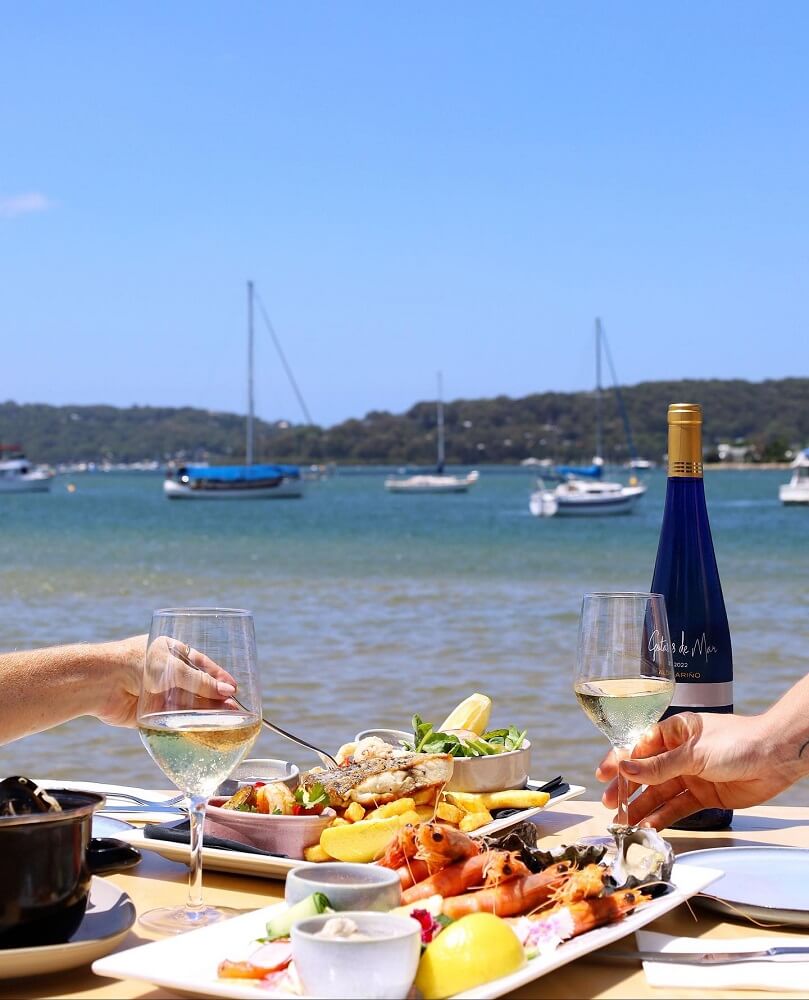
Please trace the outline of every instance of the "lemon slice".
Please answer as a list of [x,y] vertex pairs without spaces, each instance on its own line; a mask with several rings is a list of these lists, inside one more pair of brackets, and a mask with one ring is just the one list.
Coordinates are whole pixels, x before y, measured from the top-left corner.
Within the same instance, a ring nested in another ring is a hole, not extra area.
[[420,961],[415,982],[416,986],[426,1000],[436,1000],[470,989],[518,970],[525,962],[524,950],[514,931],[504,920],[490,913],[476,913],[467,915],[452,923],[427,946]]
[[491,713],[492,703],[490,698],[480,693],[475,693],[468,697],[451,712],[440,728],[441,733],[450,730],[468,730],[480,737],[487,729]]

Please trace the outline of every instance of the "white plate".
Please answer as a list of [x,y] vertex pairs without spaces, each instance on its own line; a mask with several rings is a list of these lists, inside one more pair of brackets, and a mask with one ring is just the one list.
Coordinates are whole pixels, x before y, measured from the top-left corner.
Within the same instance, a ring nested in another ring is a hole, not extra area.
[[[225,959],[238,960],[246,958],[256,948],[255,939],[265,933],[266,922],[282,904],[276,904],[210,927],[114,954],[95,962],[92,970],[100,976],[145,981],[162,987],[215,997],[238,998],[256,998],[282,995],[255,985],[250,986],[238,981],[217,979],[218,963]],[[672,879],[675,888],[662,898],[653,901],[617,923],[590,931],[563,944],[551,954],[532,959],[521,970],[455,996],[469,1000],[492,1000],[530,983],[556,968],[607,945],[644,926],[674,908],[721,876],[721,872],[678,864],[674,868]]]
[[136,915],[135,907],[127,894],[112,883],[96,876],[92,878],[87,910],[81,924],[70,940],[62,944],[0,950],[0,980],[34,975],[39,976],[85,965],[107,954],[121,942],[135,921]]
[[725,875],[712,887],[711,897],[700,897],[700,905],[726,915],[747,916],[760,921],[779,924],[785,923],[809,927],[809,849],[773,846],[739,846],[691,851],[680,855],[678,860],[687,860],[688,864],[722,869]]
[[[291,869],[315,863],[301,860],[274,857],[230,850],[206,847],[203,840],[203,864],[206,869],[239,874],[246,874],[283,879]],[[570,785],[567,791],[553,798],[543,807],[522,810],[509,816],[500,818],[475,831],[471,836],[477,837],[498,832],[554,807],[560,803],[581,795],[587,790],[582,786]],[[170,860],[186,863],[190,855],[190,845],[145,837],[141,829],[134,829],[128,833],[122,832],[118,836],[140,850],[152,851]],[[527,787],[536,789],[545,782],[530,780]],[[162,821],[171,822],[164,817]]]
[[[115,806],[115,817],[120,820],[144,823],[171,822],[173,813],[178,820],[182,815],[182,810],[172,808],[170,813],[165,810],[149,811],[141,807],[134,807],[130,810],[125,807],[129,804],[125,800],[113,798],[116,792],[128,793],[152,802],[162,802],[178,795],[177,789],[169,790],[156,790],[130,786],[88,781],[39,778],[35,778],[36,784],[42,787],[57,789],[61,788],[79,791],[95,792],[108,798],[107,806]],[[106,814],[106,808],[102,807],[101,812]]]

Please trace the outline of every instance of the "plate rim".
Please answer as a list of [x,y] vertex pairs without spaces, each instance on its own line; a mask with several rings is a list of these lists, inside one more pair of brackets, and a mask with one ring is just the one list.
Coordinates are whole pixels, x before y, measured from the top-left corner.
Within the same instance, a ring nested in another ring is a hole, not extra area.
[[[95,937],[47,945],[31,945],[19,948],[0,949],[0,981],[5,979],[26,978],[40,974],[37,968],[22,975],[9,975],[5,973],[3,959],[7,956],[15,960],[23,960],[27,958],[34,960],[43,956],[54,956],[63,955],[68,961],[82,952],[110,942],[115,942],[127,935],[137,920],[137,911],[134,903],[128,893],[113,882],[100,876],[92,875],[91,880],[90,895],[88,899],[88,908],[92,897],[93,890],[115,892],[115,898],[110,900],[113,906],[122,901],[129,903],[129,917],[125,927],[120,927],[111,933]],[[61,971],[67,971],[75,966],[71,964],[59,965],[43,975],[47,975]],[[74,935],[79,932],[84,921],[84,916]]]
[[[699,903],[707,908],[726,914],[735,908],[741,913],[775,919],[799,915],[803,918],[800,924],[809,926],[809,902],[805,908],[786,907],[755,902],[755,903],[731,897],[718,896],[714,897],[700,897]],[[699,867],[712,867],[699,864],[700,856],[718,854],[716,853],[757,851],[770,852],[795,852],[805,855],[809,860],[809,848],[798,847],[790,845],[776,845],[758,844],[738,845],[697,849],[677,855],[677,860],[689,859]],[[723,871],[723,877],[728,873]]]
[[[284,879],[293,868],[315,865],[319,862],[255,854],[206,846],[203,840],[202,864],[210,870],[231,873],[246,873],[271,879]],[[570,784],[567,792],[550,799],[545,806],[521,810],[507,817],[497,819],[469,835],[475,838],[500,832],[549,810],[555,806],[581,796],[587,791],[585,786]],[[178,842],[145,837],[142,827],[134,827],[132,832],[121,832],[121,839],[139,849],[154,852],[168,860],[184,863],[190,852],[190,846]],[[538,779],[529,779],[529,783],[542,784]]]
[[[651,923],[701,891],[723,873],[719,870],[676,863],[673,878],[684,879],[685,885],[673,881],[674,889],[665,896],[651,901],[647,906],[604,928],[598,928],[562,944],[550,955],[529,960],[516,972],[454,995],[454,1000],[492,1000],[535,981],[576,959],[583,957]],[[163,952],[180,940],[193,940],[192,935],[204,935],[215,939],[225,928],[241,925],[254,929],[253,923],[266,918],[284,904],[280,901],[270,906],[262,907],[229,921],[180,936],[137,946],[99,959],[93,963],[93,972],[97,975],[120,979],[133,979],[160,987],[214,997],[247,998],[256,996],[256,988],[235,984],[221,987],[223,981],[214,979],[198,985],[165,977],[145,978],[146,964],[143,960],[143,949],[160,947]],[[129,967],[132,959],[122,958],[134,951],[139,952],[135,971]],[[203,952],[203,939],[196,938],[197,952]],[[598,934],[596,939],[586,942],[590,934]],[[300,1000],[311,1000],[311,995],[304,995]],[[243,939],[250,940],[247,930]],[[222,954],[220,960],[229,956]],[[114,971],[117,962],[119,971]]]

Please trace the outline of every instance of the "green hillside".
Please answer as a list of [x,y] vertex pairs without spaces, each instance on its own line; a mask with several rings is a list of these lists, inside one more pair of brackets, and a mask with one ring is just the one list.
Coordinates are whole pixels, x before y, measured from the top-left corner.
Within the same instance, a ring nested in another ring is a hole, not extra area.
[[[0,404],[0,441],[22,444],[30,457],[37,462],[165,460],[171,458],[238,462],[244,459],[244,416],[189,408],[86,406],[54,406],[8,402]],[[785,449],[809,446],[809,378],[792,378],[754,383],[738,380],[651,382],[626,387],[622,391],[638,455],[658,461],[666,449],[666,410],[670,401],[697,401],[704,406],[706,448],[710,451],[721,441],[751,443],[759,460],[782,461]],[[594,392],[536,394],[517,399],[502,396],[489,399],[456,400],[446,404],[447,460],[451,463],[517,462],[530,456],[558,461],[588,461],[594,452],[596,407]],[[424,464],[434,461],[436,424],[434,402],[418,403],[401,415],[378,410],[327,428],[256,421],[256,459],[309,462]],[[604,400],[606,460],[620,462],[628,457],[625,433],[615,393],[606,390]]]

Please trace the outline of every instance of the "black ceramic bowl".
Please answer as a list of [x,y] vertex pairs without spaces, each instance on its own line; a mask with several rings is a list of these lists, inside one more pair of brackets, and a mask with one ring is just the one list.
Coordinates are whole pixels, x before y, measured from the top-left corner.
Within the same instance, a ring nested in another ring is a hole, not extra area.
[[0,818],[0,949],[64,943],[76,931],[84,916],[90,886],[91,874],[87,861],[93,811],[103,803],[103,796],[91,793],[47,789],[62,807],[62,811]]

